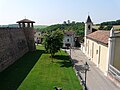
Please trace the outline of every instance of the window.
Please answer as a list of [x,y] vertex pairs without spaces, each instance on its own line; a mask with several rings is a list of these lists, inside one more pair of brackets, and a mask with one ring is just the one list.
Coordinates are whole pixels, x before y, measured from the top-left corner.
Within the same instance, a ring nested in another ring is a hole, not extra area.
[[88,29],[90,30],[90,25],[88,25]]
[[96,50],[96,54],[98,54],[98,50]]
[[67,42],[69,42],[69,39],[67,39]]

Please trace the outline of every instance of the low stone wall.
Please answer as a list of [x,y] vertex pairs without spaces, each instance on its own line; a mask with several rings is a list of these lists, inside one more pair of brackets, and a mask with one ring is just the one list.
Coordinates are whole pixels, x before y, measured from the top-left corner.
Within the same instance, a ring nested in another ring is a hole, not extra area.
[[26,38],[24,33],[22,29],[23,28],[0,28],[0,72],[4,70],[6,68],[12,64],[26,53],[29,51]]

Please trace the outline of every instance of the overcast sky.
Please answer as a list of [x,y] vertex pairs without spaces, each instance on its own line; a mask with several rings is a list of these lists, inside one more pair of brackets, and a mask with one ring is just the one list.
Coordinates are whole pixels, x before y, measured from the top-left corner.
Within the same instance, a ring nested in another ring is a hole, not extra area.
[[93,22],[95,23],[99,23],[104,21],[115,20],[120,19],[120,0],[0,0],[0,25],[7,24],[17,23],[15,22],[19,20],[26,18],[25,17],[36,22],[36,24],[47,25],[55,24],[57,23],[61,23],[66,20],[76,21],[83,22],[81,21],[85,22],[88,14],[88,11],[91,17]]

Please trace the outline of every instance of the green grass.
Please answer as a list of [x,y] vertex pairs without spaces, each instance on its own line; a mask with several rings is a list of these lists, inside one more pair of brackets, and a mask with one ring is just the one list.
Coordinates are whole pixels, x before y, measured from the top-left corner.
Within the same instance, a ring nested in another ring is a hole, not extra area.
[[54,90],[53,87],[55,86],[64,88],[62,89],[65,90],[82,90],[82,86],[80,85],[79,80],[78,80],[72,67],[71,61],[70,61],[68,56],[65,52],[61,51],[62,52],[57,53],[53,60],[53,63],[50,57],[50,54],[46,54],[43,49],[44,48],[39,46],[37,51],[28,53],[25,55],[13,65],[9,67],[9,68],[4,71],[0,73],[0,90],[17,90],[15,89],[22,90]]
[[42,50],[38,50],[34,52],[30,52],[25,55],[20,59],[17,61],[12,65],[2,72],[0,74],[0,90],[16,90],[19,86],[29,73],[34,66],[36,62],[37,62],[44,51]]

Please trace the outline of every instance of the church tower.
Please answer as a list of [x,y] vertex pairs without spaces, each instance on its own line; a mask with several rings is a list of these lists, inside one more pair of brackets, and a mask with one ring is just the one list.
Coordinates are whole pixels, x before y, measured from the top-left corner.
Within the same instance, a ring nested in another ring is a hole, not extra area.
[[85,27],[85,38],[88,34],[92,33],[92,26],[93,24],[91,19],[89,15],[88,14],[87,22],[86,20]]

